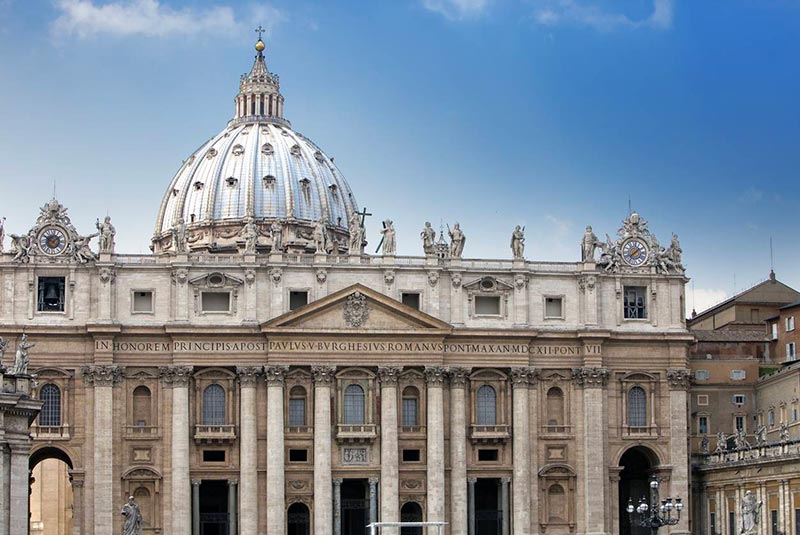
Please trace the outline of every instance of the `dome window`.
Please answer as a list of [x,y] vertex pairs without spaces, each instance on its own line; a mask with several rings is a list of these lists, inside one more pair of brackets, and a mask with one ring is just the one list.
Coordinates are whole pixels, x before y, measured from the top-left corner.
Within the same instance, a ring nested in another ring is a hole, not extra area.
[[175,188],[172,191],[173,196],[177,197],[177,196],[179,193],[179,189]]
[[190,158],[186,161],[187,165],[191,165],[195,160],[195,156],[194,154],[190,156]]
[[261,130],[261,133],[264,135],[269,135],[269,131],[267,127],[263,127]]
[[338,200],[338,187],[336,184],[332,184],[328,186],[328,187],[334,200]]
[[284,136],[288,136],[290,134],[285,130],[281,130],[281,134]]
[[232,188],[236,186],[238,182],[238,179],[232,176],[226,179],[226,183],[229,187],[233,187]]
[[272,175],[265,175],[262,180],[265,187],[270,188],[274,187],[274,186],[276,182],[276,177]]
[[207,159],[211,159],[215,157],[218,153],[216,149],[212,148],[207,152],[206,157]]
[[269,143],[265,143],[262,147],[261,150],[262,154],[266,155],[270,155],[274,154],[274,149],[273,145]]
[[320,151],[316,151],[314,155],[316,160],[319,162],[324,162],[324,156]]
[[293,156],[300,156],[301,152],[301,147],[297,144],[296,144],[291,147],[290,152]]
[[204,185],[202,182],[198,181],[196,181],[193,185],[196,191],[197,189],[198,191],[203,189]]
[[240,144],[238,144],[233,147],[231,153],[235,156],[240,156],[245,153],[244,152],[244,147]]
[[306,203],[310,203],[310,193],[311,195],[310,180],[307,178],[302,178],[299,182],[301,189],[303,195]]

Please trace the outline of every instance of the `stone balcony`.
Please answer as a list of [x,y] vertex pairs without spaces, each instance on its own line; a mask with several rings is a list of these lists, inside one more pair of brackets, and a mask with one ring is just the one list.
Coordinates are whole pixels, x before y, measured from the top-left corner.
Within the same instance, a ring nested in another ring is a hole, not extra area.
[[470,425],[470,438],[473,443],[496,443],[505,443],[511,438],[510,426],[505,424],[501,424],[499,425]]
[[284,432],[287,437],[296,438],[309,438],[313,437],[313,426],[285,426]]
[[31,435],[35,440],[58,441],[70,439],[70,428],[68,424],[52,426],[46,426],[35,424],[31,426]]
[[356,425],[348,424],[339,424],[336,428],[336,440],[340,443],[372,443],[377,439],[378,433],[377,425],[373,424],[360,424]]
[[399,438],[406,439],[418,439],[426,437],[426,426],[415,425],[413,426],[400,426],[398,430]]
[[160,426],[134,425],[127,425],[125,428],[125,438],[130,439],[156,439],[160,438]]
[[221,425],[213,425],[197,424],[195,426],[194,441],[200,443],[218,443],[233,442],[236,438],[236,426],[231,424]]
[[769,462],[782,462],[794,458],[800,458],[800,439],[790,441],[769,443],[765,445],[733,450],[725,452],[700,454],[693,454],[693,464],[700,469],[725,468],[735,466],[743,466]]

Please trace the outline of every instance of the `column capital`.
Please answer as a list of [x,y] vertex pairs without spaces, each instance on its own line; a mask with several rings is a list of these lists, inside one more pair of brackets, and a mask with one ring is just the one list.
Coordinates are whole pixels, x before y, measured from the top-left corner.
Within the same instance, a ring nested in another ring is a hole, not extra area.
[[691,372],[689,369],[681,368],[676,368],[674,369],[669,369],[666,376],[671,390],[688,390],[691,384]]
[[192,487],[198,487],[202,484],[202,480],[192,479],[191,482]]
[[258,378],[261,374],[261,367],[246,366],[241,367],[237,367],[236,370],[241,387],[254,387],[257,383]]
[[193,373],[193,366],[165,366],[159,368],[159,374],[163,382],[167,385],[178,387],[188,387],[188,385]]
[[266,381],[268,385],[283,385],[285,378],[289,368],[288,366],[264,366],[264,376]]
[[501,479],[501,483],[504,485],[509,485],[511,482],[511,478],[509,477],[502,477]]
[[537,368],[527,367],[517,367],[511,368],[511,382],[513,388],[527,388],[536,384],[539,377],[539,371]]
[[379,483],[380,479],[376,477],[373,477],[368,479],[370,486],[375,486]]
[[340,486],[343,482],[343,478],[333,478],[333,484],[336,486]]
[[429,387],[432,386],[443,386],[444,382],[446,378],[446,371],[444,367],[438,366],[426,366],[424,370],[426,381]]
[[459,388],[463,388],[466,386],[469,375],[471,372],[471,368],[467,367],[450,367],[446,370],[450,380],[451,387]]
[[477,478],[473,477],[471,477],[467,479],[468,484],[471,485],[475,485],[477,482]]
[[609,372],[607,368],[595,368],[584,367],[580,368],[572,368],[572,379],[578,386],[588,388],[604,387],[607,383]]
[[81,372],[86,383],[95,387],[112,387],[121,382],[123,378],[123,368],[116,365],[98,365],[94,366],[82,366]]
[[314,383],[321,386],[330,386],[334,383],[336,367],[331,365],[315,365],[311,367]]
[[229,479],[227,482],[229,486],[237,486],[238,484],[238,479],[234,479]]
[[377,370],[381,385],[390,386],[396,386],[398,382],[399,376],[403,368],[400,366],[379,366]]

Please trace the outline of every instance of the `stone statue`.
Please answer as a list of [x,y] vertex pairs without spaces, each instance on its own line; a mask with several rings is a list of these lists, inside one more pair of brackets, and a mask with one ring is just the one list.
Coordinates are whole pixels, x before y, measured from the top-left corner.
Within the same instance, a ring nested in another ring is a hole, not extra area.
[[673,233],[670,246],[667,251],[673,263],[676,267],[682,267],[682,250],[680,246],[679,239],[677,234]]
[[352,255],[357,255],[362,253],[364,234],[364,228],[358,213],[354,213],[350,216],[349,225],[349,233],[348,252]]
[[173,241],[173,248],[176,253],[187,253],[187,226],[183,217],[181,217],[172,229]]
[[705,454],[709,453],[709,440],[707,435],[704,435],[701,441],[701,452]]
[[115,237],[116,231],[113,225],[112,226],[110,216],[106,216],[102,224],[100,223],[99,218],[96,222],[96,227],[99,232],[99,249],[100,253],[113,253],[115,248]]
[[724,432],[718,432],[716,438],[717,443],[714,453],[723,453],[727,452],[727,441],[728,439]]
[[72,245],[72,256],[79,264],[84,264],[97,258],[90,246],[91,239],[99,235],[95,233],[87,236],[75,236]]
[[5,228],[5,223],[6,219],[7,218],[4,217],[0,218],[0,253],[4,253],[4,243],[6,235]]
[[143,520],[140,508],[135,502],[133,496],[131,496],[121,510],[121,514],[125,517],[123,526],[122,535],[142,535],[143,525]]
[[435,246],[436,232],[432,227],[430,222],[426,222],[424,227],[420,235],[423,242],[423,250],[426,255],[431,254],[435,254]]
[[511,248],[513,257],[515,260],[520,259],[524,259],[524,250],[525,244],[524,227],[521,228],[519,225],[516,225],[514,230],[512,234],[510,246]]
[[758,447],[765,446],[767,441],[767,429],[765,425],[761,424],[757,429],[755,433],[756,446]]
[[3,364],[4,357],[5,355],[5,351],[7,350],[8,344],[9,342],[1,337],[0,338],[0,370],[1,370],[5,371],[5,367]]
[[314,228],[312,236],[316,253],[326,253],[328,243],[327,234],[327,230],[324,219],[321,217],[317,222]]
[[10,234],[12,241],[12,253],[14,254],[13,261],[18,262],[25,263],[29,262],[32,251],[33,239],[28,233],[20,236],[14,234]]
[[743,429],[738,429],[734,438],[735,444],[735,448],[738,450],[750,450],[751,446],[747,440],[745,433]]
[[466,238],[460,227],[460,223],[455,223],[453,229],[451,230],[448,224],[448,233],[451,239],[450,248],[450,256],[454,258],[461,258],[465,243]]
[[396,254],[396,232],[393,226],[393,221],[387,218],[383,223],[384,228],[381,231],[383,237],[382,254],[385,256],[390,256]]
[[779,438],[781,442],[787,442],[789,439],[789,430],[788,426],[785,422],[781,422],[779,434]]
[[257,250],[257,243],[260,232],[256,223],[252,216],[247,216],[245,220],[244,224],[239,234],[244,238],[245,246],[244,250],[245,254],[256,254]]
[[603,245],[594,233],[591,226],[586,226],[585,233],[581,241],[582,259],[583,262],[594,262],[595,249]]
[[272,242],[272,252],[279,252],[282,250],[283,230],[283,224],[281,220],[276,219],[276,220],[272,222],[270,226],[270,230]]
[[757,532],[760,516],[760,511],[762,506],[762,502],[756,498],[752,491],[748,490],[743,497],[741,505],[740,535],[750,535]]
[[26,375],[28,372],[29,359],[28,354],[29,349],[36,345],[28,342],[28,335],[23,333],[18,342],[16,352],[14,365],[10,372],[11,375]]

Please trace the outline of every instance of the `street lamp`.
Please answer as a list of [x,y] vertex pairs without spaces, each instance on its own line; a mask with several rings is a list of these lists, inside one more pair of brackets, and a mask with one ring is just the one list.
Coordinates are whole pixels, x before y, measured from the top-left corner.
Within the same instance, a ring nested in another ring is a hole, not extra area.
[[[667,525],[674,525],[679,522],[683,505],[681,497],[672,498],[668,497],[660,501],[658,492],[660,481],[657,476],[653,476],[650,480],[649,484],[651,491],[651,500],[649,505],[645,496],[642,497],[637,506],[634,506],[632,499],[629,498],[627,510],[632,525],[634,522],[634,512],[636,515],[636,519],[641,527],[649,528],[654,535],[660,527]],[[673,517],[673,511],[677,512],[677,516]]]

